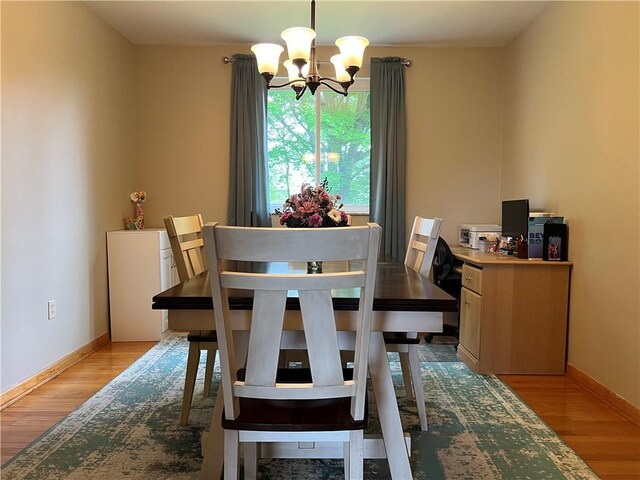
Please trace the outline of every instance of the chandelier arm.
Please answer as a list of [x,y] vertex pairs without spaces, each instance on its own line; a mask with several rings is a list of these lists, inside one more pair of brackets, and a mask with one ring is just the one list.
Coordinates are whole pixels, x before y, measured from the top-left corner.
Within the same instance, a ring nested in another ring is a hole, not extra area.
[[307,89],[307,88],[306,84],[299,92],[296,92],[296,100],[298,100],[303,96]]
[[288,86],[293,84],[297,82],[302,82],[300,81],[305,79],[294,79],[296,80],[292,80],[283,84],[278,85],[274,85],[269,83],[267,86],[268,89],[275,88],[280,88]]
[[351,85],[355,82],[352,78],[350,81],[346,82],[341,82],[335,79],[328,77],[321,77],[317,80],[321,82],[324,81],[328,81],[332,82],[336,84],[340,84],[344,88],[345,85]]
[[[342,91],[338,90],[328,83],[321,81],[319,83],[327,87],[336,93],[341,94],[339,95],[348,96],[347,89],[350,84],[351,83],[345,82],[341,83],[331,79],[321,79],[324,80],[331,80],[342,85],[344,90]],[[344,86],[347,85],[346,87]]]

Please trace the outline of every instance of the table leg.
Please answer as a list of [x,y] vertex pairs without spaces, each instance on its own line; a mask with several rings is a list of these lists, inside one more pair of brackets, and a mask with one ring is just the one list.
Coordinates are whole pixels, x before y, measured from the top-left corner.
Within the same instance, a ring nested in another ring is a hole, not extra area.
[[409,461],[409,456],[404,439],[404,435],[385,347],[383,336],[381,332],[372,332],[370,346],[369,369],[373,389],[381,425],[384,442],[391,473],[393,479],[404,480],[413,478]]

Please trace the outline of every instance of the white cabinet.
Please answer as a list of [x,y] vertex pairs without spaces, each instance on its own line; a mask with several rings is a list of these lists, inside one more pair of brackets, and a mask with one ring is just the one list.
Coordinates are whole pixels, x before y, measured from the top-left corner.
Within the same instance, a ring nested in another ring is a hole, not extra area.
[[124,341],[155,341],[160,340],[162,333],[167,329],[168,317],[166,310],[151,310],[152,297],[178,283],[168,236],[165,229],[149,229],[135,231],[124,230],[107,232],[110,315],[111,329],[111,340],[115,342]]

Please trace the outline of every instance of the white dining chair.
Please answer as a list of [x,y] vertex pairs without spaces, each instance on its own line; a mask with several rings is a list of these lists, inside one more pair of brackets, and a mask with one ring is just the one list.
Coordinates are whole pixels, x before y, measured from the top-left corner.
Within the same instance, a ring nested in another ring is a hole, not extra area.
[[[222,376],[224,447],[224,479],[238,479],[239,445],[243,443],[245,478],[256,478],[257,444],[261,442],[344,442],[344,469],[346,478],[363,479],[363,431],[367,423],[366,387],[376,266],[381,228],[373,223],[363,227],[315,229],[286,229],[230,227],[207,224],[203,230],[208,259]],[[360,294],[353,369],[342,369],[331,289],[360,288]],[[278,363],[285,326],[284,320],[287,298],[290,291],[297,292],[310,369],[278,369]],[[237,359],[226,289],[245,289],[253,292],[253,305],[245,367],[241,369]],[[352,269],[320,274],[290,273],[251,273],[229,261],[246,262],[277,262],[338,261]]]
[[[200,214],[182,217],[168,216],[163,219],[165,224],[180,282],[183,282],[201,273],[208,268],[204,254],[204,243],[202,237],[203,220]],[[180,420],[180,425],[187,426],[194,392],[201,352],[205,351],[207,355],[206,359],[203,396],[211,395],[211,385],[217,348],[217,336],[215,330],[191,331],[187,336],[189,347]]]
[[[420,339],[417,332],[401,332],[392,334],[385,333],[384,337],[388,352],[399,352],[400,360],[407,398],[415,401],[422,431],[428,431],[428,426],[419,355],[419,347]],[[429,278],[437,244],[443,222],[442,218],[427,219],[416,215],[408,244],[404,264],[426,278]]]

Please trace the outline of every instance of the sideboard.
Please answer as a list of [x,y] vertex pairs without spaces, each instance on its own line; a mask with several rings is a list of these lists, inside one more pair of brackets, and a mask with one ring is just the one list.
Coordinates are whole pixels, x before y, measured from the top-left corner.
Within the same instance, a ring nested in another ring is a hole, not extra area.
[[453,247],[452,251],[456,257],[464,262],[462,269],[462,287],[460,303],[460,326],[458,355],[470,369],[477,373],[516,374],[561,374],[565,372],[571,262],[521,259],[507,255],[482,252],[463,247]]

